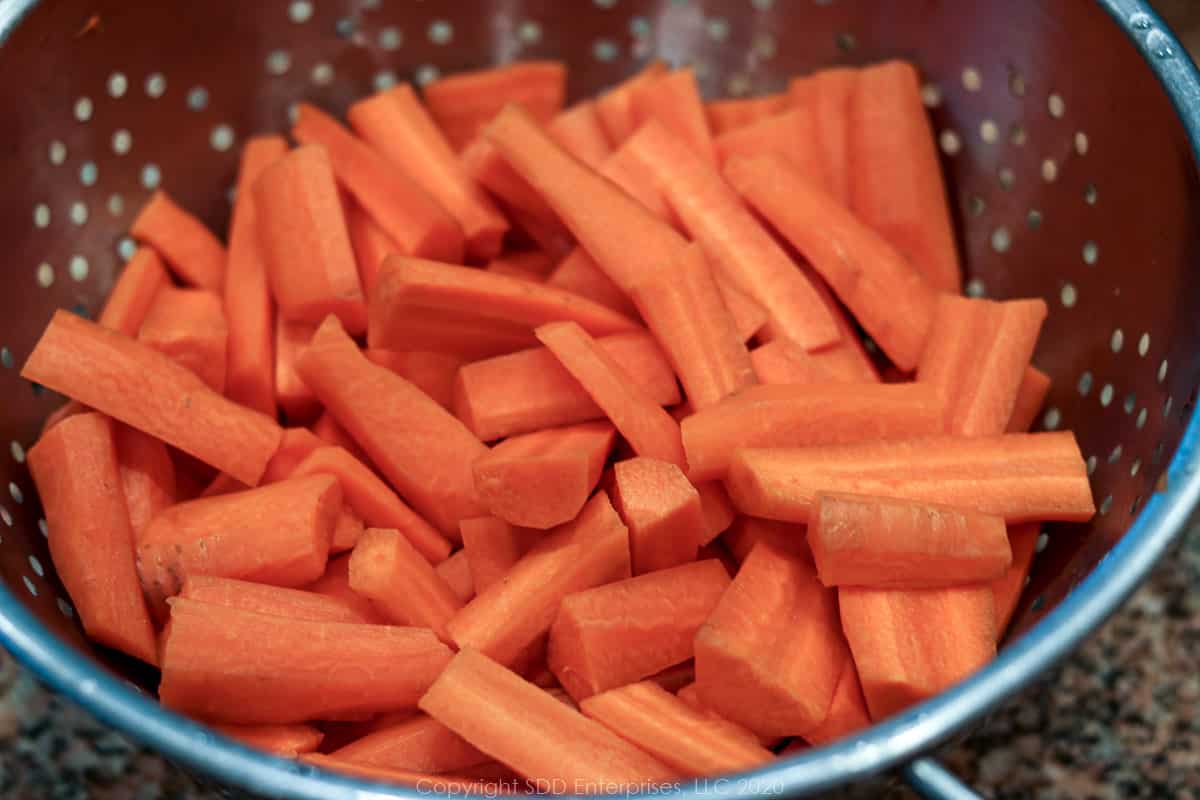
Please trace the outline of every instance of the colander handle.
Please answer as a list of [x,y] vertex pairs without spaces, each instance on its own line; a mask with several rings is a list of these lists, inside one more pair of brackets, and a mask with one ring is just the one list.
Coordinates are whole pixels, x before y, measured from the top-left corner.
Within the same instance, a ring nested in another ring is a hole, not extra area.
[[919,794],[927,800],[985,800],[982,796],[963,783],[939,762],[932,758],[924,757],[909,763],[903,769],[902,774],[906,782]]

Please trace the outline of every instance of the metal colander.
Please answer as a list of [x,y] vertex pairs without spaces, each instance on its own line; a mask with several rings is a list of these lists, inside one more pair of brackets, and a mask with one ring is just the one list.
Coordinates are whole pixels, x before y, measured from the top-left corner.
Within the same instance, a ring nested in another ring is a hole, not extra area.
[[[44,680],[113,725],[200,772],[274,798],[363,798],[366,784],[248,751],[160,708],[140,688],[153,686],[145,668],[87,645],[48,557],[45,526],[23,458],[43,419],[61,400],[20,379],[17,371],[55,308],[94,314],[133,245],[126,231],[140,205],[160,184],[219,232],[226,230],[240,142],[253,133],[287,129],[292,104],[304,98],[336,112],[375,88],[523,58],[567,60],[573,97],[594,93],[654,58],[694,65],[707,94],[736,96],[783,89],[789,77],[820,67],[902,57],[918,63],[940,144],[971,295],[1045,297],[1051,309],[1035,362],[1055,378],[1041,426],[1074,429],[1087,459],[1100,512],[1092,525],[1048,525],[1013,634],[996,662],[962,685],[850,741],[801,755],[756,773],[761,781],[708,785],[707,791],[734,795],[777,789],[792,795],[818,791],[898,767],[929,796],[972,796],[933,761],[920,758],[1041,673],[1109,614],[1175,539],[1200,493],[1194,407],[1200,371],[1200,192],[1195,147],[1200,131],[1200,83],[1194,66],[1154,13],[1138,0],[246,0],[167,3],[160,0],[0,0],[0,159],[7,290],[0,298],[0,441],[7,453],[0,461],[0,639]],[[413,789],[375,787],[370,797],[414,797]]]

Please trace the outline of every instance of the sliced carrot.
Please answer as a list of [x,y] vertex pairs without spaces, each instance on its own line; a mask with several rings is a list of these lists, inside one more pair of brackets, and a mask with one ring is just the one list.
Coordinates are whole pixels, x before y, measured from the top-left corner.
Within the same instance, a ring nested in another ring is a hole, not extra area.
[[815,747],[836,741],[870,726],[871,721],[864,698],[856,667],[852,658],[846,657],[844,661],[828,714],[822,723],[804,734],[804,740]]
[[733,319],[736,330],[743,341],[748,341],[767,324],[769,317],[768,313],[764,307],[721,275],[714,275],[725,305]]
[[369,598],[380,611],[394,623],[432,629],[444,641],[448,640],[445,625],[461,607],[458,597],[427,561],[398,530],[372,528],[365,531],[354,548],[349,565],[350,588]]
[[610,308],[628,317],[635,317],[638,312],[626,293],[609,278],[583,247],[577,247],[553,269],[545,281],[549,285],[566,290]]
[[701,546],[707,545],[729,528],[736,516],[731,501],[722,484],[716,481],[695,483],[700,500],[703,521],[703,525],[699,541]]
[[342,428],[328,411],[324,411],[311,426],[311,431],[322,443],[342,448],[359,461],[366,465],[371,466],[369,458],[348,433]]
[[181,289],[168,286],[159,290],[144,319],[137,337],[139,341],[149,347],[165,354],[194,373],[216,392],[223,393],[225,388],[227,339],[228,333],[220,296],[211,291],[196,289]]
[[760,541],[765,541],[778,550],[799,556],[811,562],[812,558],[807,543],[807,532],[805,526],[796,524],[745,516],[741,516],[736,518],[729,528],[724,533],[721,540],[727,548],[733,559],[740,565]]
[[330,545],[330,553],[332,554],[344,552],[353,549],[365,531],[365,526],[362,519],[348,509],[343,508],[336,521]]
[[291,476],[296,466],[313,451],[323,446],[325,442],[307,428],[284,428],[279,447],[268,464],[263,476],[263,483],[273,483]]
[[431,775],[423,772],[388,768],[362,764],[318,753],[309,753],[300,756],[300,760],[334,774],[345,775],[382,783],[415,787],[419,790],[434,790],[497,797],[502,796],[506,791],[502,783],[490,778],[478,779],[462,775],[444,774]]
[[300,375],[339,423],[364,450],[398,492],[420,513],[444,533],[454,535],[459,519],[480,515],[482,509],[476,498],[470,464],[487,449],[453,416],[408,381],[368,360],[333,317],[320,326],[310,345],[296,364]]
[[699,494],[676,464],[644,457],[617,462],[614,468],[613,504],[629,530],[630,548],[633,573],[638,575],[694,561],[704,526],[704,520]]
[[1024,372],[1005,431],[1011,433],[1027,432],[1032,428],[1043,406],[1051,385],[1051,377],[1035,367],[1030,366]]
[[425,86],[423,95],[430,112],[448,141],[456,149],[461,150],[508,104],[518,104],[540,123],[546,124],[561,110],[565,98],[566,68],[561,61],[526,61],[482,70],[463,72],[439,79]]
[[258,613],[303,620],[332,622],[363,623],[373,622],[374,618],[365,617],[349,604],[336,598],[309,591],[206,575],[189,575],[183,582],[179,597]]
[[786,112],[792,105],[787,93],[776,93],[749,98],[741,98],[712,101],[705,104],[705,112],[709,127],[714,135],[718,136],[754,123],[761,120]]
[[738,736],[754,747],[774,747],[780,737],[762,736],[756,734],[739,724],[731,722],[705,706],[701,699],[696,685],[694,681],[677,689],[675,695],[681,702],[694,712],[701,712],[705,718],[719,725],[721,729],[731,735]]
[[1038,540],[1041,533],[1041,526],[1037,522],[1011,526],[1008,530],[1008,538],[1012,554],[1012,563],[1004,574],[991,582],[995,604],[996,630],[998,637],[1002,637],[1007,630],[1015,612],[1029,575]]
[[723,164],[736,155],[753,156],[765,152],[773,152],[787,159],[814,184],[828,190],[831,183],[825,158],[822,150],[817,122],[811,110],[806,108],[795,108],[783,113],[757,121],[718,137],[715,144],[719,160]]
[[735,157],[725,166],[725,173],[732,186],[778,230],[816,269],[895,364],[906,371],[915,368],[933,314],[934,294],[918,272],[893,248],[834,199],[816,187],[786,160],[771,153],[751,158]]
[[462,165],[472,180],[487,190],[504,208],[519,232],[525,233],[547,252],[555,252],[558,241],[569,240],[570,235],[544,198],[519,174],[508,163],[500,152],[486,139],[481,136],[472,142],[461,154]]
[[280,316],[276,318],[275,343],[275,384],[277,401],[289,424],[296,425],[309,421],[321,413],[321,404],[296,372],[295,363],[300,354],[309,344],[317,326],[311,322],[288,320]]
[[872,719],[878,721],[960,682],[995,657],[996,631],[992,587],[983,585],[914,591],[843,587],[837,591],[842,623]]
[[219,240],[195,217],[183,209],[162,189],[155,191],[139,212],[130,229],[131,235],[139,241],[150,245],[161,254],[173,271],[188,285],[217,292],[221,292],[226,266],[226,252]]
[[[841,339],[834,345],[809,354],[830,372],[846,381],[879,382],[880,376],[871,355],[867,353],[859,330],[851,321],[845,310],[833,294],[824,280],[809,267],[802,266],[812,280],[814,288],[831,315],[841,334]],[[769,341],[776,338],[768,320],[767,326],[759,335],[760,340]]]
[[328,560],[324,574],[315,581],[302,588],[306,591],[326,597],[350,609],[364,621],[371,624],[384,624],[386,620],[370,601],[349,587],[349,553]]
[[817,727],[827,716],[846,653],[838,621],[836,593],[821,586],[812,567],[803,559],[761,541],[754,547],[718,605],[697,634],[695,642],[696,685],[704,706],[760,735],[779,736],[798,735]]
[[119,490],[121,475],[110,419],[99,413],[83,413],[67,418],[46,432],[26,456],[46,519],[49,549],[59,579],[72,600],[89,638],[151,664],[158,663],[154,631],[140,591],[134,557],[135,540],[123,493]]
[[716,606],[731,581],[720,562],[711,560],[689,563],[567,595],[560,606],[550,632],[547,656],[550,669],[575,701],[651,676],[691,659],[695,634]]
[[829,181],[830,192],[843,206],[850,207],[852,182],[854,168],[849,140],[850,110],[860,70],[845,67],[821,70],[810,76],[793,80],[789,87],[789,99],[794,107],[809,109],[815,118]]
[[845,378],[829,369],[820,359],[813,356],[790,340],[780,338],[773,340],[750,351],[751,362],[760,383],[776,385],[818,384],[844,382]]
[[475,649],[503,664],[511,664],[518,655],[549,630],[562,598],[571,593],[630,576],[628,534],[605,494],[601,491],[586,505],[577,518],[544,537],[508,571],[504,579],[481,590],[449,623],[448,629],[457,647]]
[[451,589],[460,602],[465,604],[475,596],[475,589],[471,567],[465,549],[460,549],[435,566],[435,570]]
[[360,281],[365,294],[369,295],[373,287],[380,266],[386,257],[401,250],[400,246],[359,204],[351,202],[350,206],[346,211],[346,228],[357,264]]
[[655,176],[647,171],[638,151],[638,134],[634,133],[596,170],[604,177],[624,190],[630,196],[674,229],[682,231],[682,224],[677,215],[667,202]]
[[618,148],[637,128],[632,105],[632,97],[638,87],[653,81],[667,73],[667,65],[660,61],[653,61],[636,74],[596,98],[596,110],[601,124],[612,146]]
[[373,349],[402,350],[425,350],[453,355],[465,360],[472,360],[501,355],[536,346],[536,339],[527,325],[498,321],[474,312],[456,312],[443,309],[409,306],[384,318],[374,314],[368,332],[368,348]]
[[100,325],[123,333],[131,337],[136,335],[160,288],[169,285],[170,281],[161,259],[153,248],[143,246],[138,248],[119,273],[97,320]]
[[762,447],[782,448],[888,439],[904,439],[941,433],[942,407],[932,389],[920,384],[866,384],[830,383],[803,385],[763,385],[751,387],[713,407],[698,412],[684,420],[681,426],[691,480],[699,481],[724,478],[736,449]]
[[451,408],[453,385],[459,368],[463,363],[463,359],[451,354],[416,350],[404,351],[373,349],[367,349],[365,354],[369,360],[392,371],[412,383],[445,408]]
[[956,251],[953,226],[933,133],[921,97],[919,76],[912,64],[901,61],[890,61],[860,70],[850,105],[847,133],[851,171],[851,205],[856,215],[891,243],[922,275],[930,285],[942,291],[957,293],[961,286],[961,272]]
[[174,465],[166,446],[158,439],[121,423],[114,423],[112,434],[117,457],[122,488],[128,511],[130,526],[136,541],[152,518],[176,501],[176,482]]
[[451,659],[451,651],[428,630],[390,626],[297,620],[174,597],[171,602],[171,619],[163,640],[160,700],[168,708],[218,722],[283,724],[359,712],[377,713],[411,708]]
[[943,437],[769,450],[743,449],[734,453],[725,482],[736,507],[748,515],[807,523],[819,492],[853,493],[956,506],[1002,516],[1010,523],[1037,520],[1088,521],[1095,512],[1087,471],[1074,436],[1069,432],[972,437]]
[[23,368],[21,375],[160,439],[250,485],[257,484],[282,435],[278,423],[260,413],[242,407],[209,389],[195,374],[165,356],[119,333],[110,331],[69,312],[57,310]]
[[[481,440],[489,441],[503,437],[602,418],[605,414],[575,378],[562,366],[548,349],[543,347],[467,364],[460,369],[454,388],[454,412]],[[652,337],[644,333],[628,333],[598,339],[599,345],[631,381],[662,406],[676,405],[680,399],[679,389],[670,366]]]
[[214,724],[213,727],[222,734],[251,747],[285,758],[295,758],[302,754],[315,752],[320,745],[324,735],[320,730],[309,725],[300,724],[284,725],[246,725]]
[[545,531],[515,526],[501,519],[491,516],[461,520],[460,527],[465,557],[468,564],[472,585],[476,593],[480,593],[501,580],[528,551],[545,537]]
[[593,101],[585,100],[557,114],[546,127],[548,132],[563,148],[577,159],[594,168],[598,168],[613,151],[598,115]]
[[635,86],[631,93],[631,107],[635,124],[641,126],[652,120],[656,121],[688,147],[699,157],[712,164],[716,164],[716,154],[697,80],[693,68],[675,70]]
[[[477,651],[469,648],[459,652],[418,703],[421,709],[485,753],[507,765],[537,785],[590,786],[646,786],[670,780],[675,773],[664,764]],[[488,713],[478,713],[478,698],[486,698]]]
[[491,758],[478,750],[440,722],[424,714],[418,714],[410,718],[379,729],[332,752],[331,757],[356,763],[392,769],[401,769],[429,773],[454,772],[489,762]]

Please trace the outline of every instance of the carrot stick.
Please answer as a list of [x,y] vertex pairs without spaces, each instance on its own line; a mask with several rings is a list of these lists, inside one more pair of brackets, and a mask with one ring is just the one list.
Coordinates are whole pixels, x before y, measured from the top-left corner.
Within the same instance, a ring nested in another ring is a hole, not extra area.
[[213,392],[195,374],[165,356],[118,333],[109,331],[72,313],[57,311],[22,369],[21,376],[55,390],[184,451],[249,485],[257,484],[280,439],[281,430],[274,420],[238,405]]
[[349,609],[367,623],[374,624],[384,624],[387,620],[370,601],[353,590],[349,584],[349,567],[350,553],[328,559],[325,573],[315,581],[302,588],[304,591],[323,596]]
[[730,527],[735,517],[735,513],[731,501],[722,484],[716,480],[694,484],[700,499],[703,522],[699,543],[702,547],[709,544]]
[[563,600],[551,629],[547,657],[551,671],[575,701],[652,676],[692,658],[694,635],[714,609],[731,581],[719,561],[710,560],[680,565],[568,595]]
[[1008,527],[1008,538],[1012,555],[1012,563],[1004,574],[991,582],[995,603],[996,630],[998,637],[1002,637],[1007,630],[1015,613],[1019,600],[1027,582],[1041,529],[1040,523],[1027,523]]
[[[643,786],[670,780],[675,774],[670,768],[479,652],[469,648],[459,652],[418,703],[421,709],[483,752],[509,766],[539,786],[580,786],[579,791],[589,791],[586,787]],[[479,702],[485,703],[486,713],[480,713]]]
[[482,508],[476,499],[470,464],[487,449],[454,417],[409,382],[388,370],[369,362],[335,319],[331,318],[320,326],[310,345],[297,362],[297,371],[342,427],[353,437],[398,492],[421,514],[445,534],[454,535],[459,519],[480,515]]
[[821,70],[809,76],[793,80],[789,87],[789,98],[793,107],[807,109],[813,114],[828,175],[830,192],[843,206],[850,207],[852,182],[854,167],[849,141],[850,109],[860,70],[845,67]]
[[430,112],[448,141],[457,150],[461,150],[508,104],[518,104],[540,123],[546,124],[561,110],[565,96],[566,70],[562,61],[527,61],[482,70],[462,72],[437,80],[424,87],[423,95]]
[[193,372],[217,393],[224,393],[226,377],[227,328],[220,296],[210,291],[195,289],[183,289],[167,286],[159,290],[144,319],[137,337],[139,342],[166,355]]
[[381,612],[394,623],[432,629],[442,641],[448,641],[445,625],[462,606],[457,596],[435,571],[432,566],[398,530],[372,528],[365,531],[353,550],[349,566],[350,588],[370,599]]
[[427,773],[454,772],[489,762],[491,758],[477,749],[437,720],[424,714],[418,714],[410,718],[379,729],[332,752],[331,757],[359,764],[391,769],[401,769]]
[[547,245],[570,237],[569,233],[542,196],[519,174],[512,168],[498,150],[488,141],[481,136],[470,143],[460,156],[463,167],[470,178],[498,200],[518,229],[529,236],[548,252],[553,252]]
[[788,521],[808,522],[818,492],[861,494],[956,506],[1004,517],[1008,523],[1037,520],[1088,521],[1095,512],[1086,468],[1073,435],[1067,432],[1035,434],[1011,434],[975,438],[943,437],[769,450],[739,449],[731,460],[726,485],[737,508],[746,514]]
[[1011,415],[1004,432],[1014,433],[1027,432],[1032,428],[1043,406],[1051,385],[1051,378],[1045,373],[1035,367],[1030,366],[1025,370],[1018,388]]
[[557,322],[536,328],[535,334],[561,364],[579,383],[610,420],[637,454],[679,465],[686,465],[678,424],[645,390],[631,379],[629,374],[575,322]]
[[387,256],[400,251],[400,245],[364,210],[356,203],[352,203],[346,211],[346,227],[356,261],[360,280],[364,293],[368,295],[372,289],[380,266]]
[[690,478],[695,481],[724,479],[734,452],[740,448],[770,447],[779,448],[917,437],[941,432],[942,408],[931,388],[918,384],[851,384],[829,383],[804,385],[764,385],[751,387],[715,406],[692,414],[681,425]]
[[176,501],[176,482],[174,465],[166,446],[159,440],[136,429],[120,423],[114,423],[112,433],[123,492],[128,511],[130,527],[136,542],[152,518]]
[[592,168],[597,169],[613,151],[593,102],[584,100],[557,114],[546,127],[549,134],[569,153]]
[[596,99],[596,112],[612,146],[617,149],[637,128],[639,124],[635,120],[632,104],[633,93],[641,86],[659,78],[667,73],[667,67],[662,61],[653,61],[638,73],[612,88]]
[[895,250],[830,196],[809,182],[786,160],[770,153],[752,158],[734,157],[725,167],[726,177],[738,192],[772,224],[821,274],[876,342],[898,367],[909,371],[916,366],[933,313],[934,294],[918,272]]
[[630,318],[636,317],[638,312],[626,293],[611,280],[583,247],[576,247],[558,265],[546,279],[547,285],[566,290],[610,308]]
[[218,722],[284,724],[358,712],[377,713],[411,708],[452,658],[449,649],[426,629],[289,619],[175,597],[171,602],[171,619],[163,640],[160,700],[168,708]]
[[405,351],[369,349],[364,352],[369,360],[394,372],[412,383],[445,408],[451,408],[454,381],[464,360],[451,354],[414,350]]
[[706,707],[762,736],[799,735],[818,726],[827,716],[846,653],[837,616],[836,593],[821,586],[812,567],[803,559],[760,541],[754,548],[695,639],[696,681],[699,696]]
[[451,589],[460,602],[464,605],[474,597],[475,591],[471,567],[467,558],[466,549],[460,549],[435,566],[435,570]]
[[496,517],[480,517],[472,519],[465,519],[460,522],[460,530],[463,542],[463,550],[475,592],[480,593],[501,580],[528,551],[545,537],[545,531],[515,526]]
[[842,587],[837,591],[841,618],[872,719],[878,721],[954,685],[988,663],[995,656],[996,629],[991,586],[985,585],[914,591]]
[[158,663],[154,631],[141,594],[134,558],[134,536],[123,492],[113,490],[122,484],[111,420],[99,413],[83,413],[67,418],[45,433],[27,454],[28,464],[40,497],[47,525],[49,550],[59,579],[77,610],[87,635],[96,641],[151,664]]
[[699,495],[676,464],[643,457],[617,462],[614,468],[613,503],[629,531],[631,557],[633,574],[640,575],[695,560],[704,521]]
[[302,620],[322,622],[365,623],[376,621],[374,617],[364,617],[351,605],[339,599],[309,591],[273,586],[265,584],[205,575],[189,575],[183,582],[179,597],[257,613]]
[[159,255],[152,248],[144,246],[138,248],[122,269],[108,295],[97,321],[101,326],[119,331],[131,337],[136,335],[160,288],[171,283]]
[[321,731],[311,726],[302,724],[282,725],[246,725],[214,724],[212,727],[224,735],[241,743],[277,756],[288,758],[295,758],[302,754],[316,752],[324,736]]
[[656,121],[688,147],[698,156],[711,164],[716,165],[716,154],[694,70],[690,67],[673,71],[635,86],[631,93],[631,107],[636,125],[640,127],[651,121]]
[[705,112],[710,130],[718,137],[729,132],[786,112],[792,105],[787,93],[777,93],[748,98],[726,99],[705,103]]
[[729,735],[739,737],[751,747],[773,748],[779,741],[781,737],[763,736],[756,734],[739,724],[731,722],[705,706],[700,697],[696,685],[693,681],[675,691],[675,696],[680,702],[694,713],[700,713],[710,724],[714,724]]
[[765,308],[755,300],[732,284],[729,280],[716,273],[714,277],[719,288],[725,305],[734,321],[735,328],[742,341],[748,341],[767,324],[769,316]]
[[651,212],[676,230],[682,231],[682,224],[677,215],[667,202],[657,180],[656,176],[648,172],[637,149],[638,137],[635,132],[596,170],[604,177],[624,190],[630,196]]
[[570,593],[630,576],[628,534],[605,494],[600,491],[584,508],[576,519],[544,537],[510,569],[504,579],[481,590],[448,624],[450,635],[459,648],[474,648],[503,664],[511,664],[518,655],[549,630],[562,599]]
[[787,339],[776,339],[750,351],[750,358],[759,382],[764,384],[775,385],[818,384],[845,382],[845,377],[832,371],[818,358],[814,357],[802,348]]
[[219,240],[195,217],[177,205],[165,191],[160,189],[154,192],[139,212],[130,229],[131,235],[139,241],[150,245],[161,254],[173,271],[188,285],[217,292],[221,292],[226,266],[226,252]]
[[228,261],[223,294],[224,309],[228,330],[228,344],[226,360],[226,391],[231,399],[272,416],[276,413],[274,380],[275,376],[273,309],[264,254],[259,242],[257,215],[252,187],[262,172],[287,152],[287,142],[280,136],[257,136],[249,139],[243,148],[237,182],[237,195],[230,224]]
[[456,312],[443,309],[409,306],[385,317],[373,314],[368,332],[368,348],[373,349],[404,350],[427,350],[456,356],[465,360],[476,360],[509,353],[536,346],[537,342],[528,326],[495,320],[474,312]]
[[720,136],[714,141],[719,161],[723,164],[736,155],[752,156],[765,152],[773,152],[789,161],[815,185],[829,191],[831,186],[828,168],[821,145],[817,122],[811,110],[806,108],[795,108],[784,113],[757,121]]
[[[880,376],[872,358],[866,351],[858,328],[852,323],[843,307],[835,297],[824,280],[809,267],[802,266],[812,280],[814,288],[831,315],[841,334],[841,338],[836,344],[808,354],[830,372],[847,382],[880,382]],[[761,341],[770,341],[781,337],[773,330],[769,319],[766,327],[759,335]]]
[[317,326],[312,322],[287,320],[280,316],[275,319],[275,380],[276,399],[289,424],[301,424],[311,420],[321,413],[321,404],[296,372],[295,363],[300,354],[309,344]]
[[296,466],[313,451],[326,443],[307,428],[284,428],[280,444],[267,466],[263,476],[263,483],[273,483],[291,476]]
[[461,775],[445,774],[432,775],[417,771],[393,769],[361,764],[319,753],[309,753],[301,756],[300,760],[324,770],[340,775],[346,775],[375,782],[414,787],[420,790],[433,790],[494,797],[502,796],[506,791],[503,784],[490,778],[480,779]]
[[722,541],[737,564],[742,564],[759,541],[769,542],[774,548],[803,558],[811,563],[812,559],[807,542],[807,532],[805,526],[753,517],[738,516],[722,537]]
[[804,734],[804,740],[815,747],[836,741],[870,726],[871,721],[864,698],[856,667],[852,658],[846,657],[844,661],[828,714],[822,723]]
[[[508,436],[583,422],[604,417],[604,412],[547,348],[539,347],[464,365],[460,370],[454,388],[454,412],[481,440],[488,441]],[[679,389],[671,368],[652,337],[644,333],[629,333],[600,338],[598,344],[629,378],[660,405],[674,405],[680,401]]]

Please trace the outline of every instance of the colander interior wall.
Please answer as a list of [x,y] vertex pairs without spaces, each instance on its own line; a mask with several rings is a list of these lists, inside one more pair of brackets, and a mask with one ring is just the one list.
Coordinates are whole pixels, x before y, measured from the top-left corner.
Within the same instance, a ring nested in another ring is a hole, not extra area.
[[[1091,0],[537,0],[216,0],[170,3],[141,0],[55,0],[33,8],[0,49],[0,160],[6,180],[0,219],[5,241],[5,291],[0,297],[0,445],[0,577],[45,626],[88,651],[45,549],[45,524],[23,459],[44,418],[62,399],[22,381],[17,372],[54,308],[94,315],[132,247],[126,229],[151,190],[160,185],[219,232],[225,232],[240,142],[253,133],[286,130],[292,104],[304,98],[336,112],[374,88],[517,59],[552,58],[568,61],[572,97],[590,95],[654,58],[694,65],[709,97],[782,90],[790,76],[824,66],[909,57],[923,71],[972,295],[1045,297],[1051,310],[1035,361],[1055,379],[1042,425],[1075,430],[1088,463],[1100,512],[1093,525],[1049,525],[1017,625],[1026,629],[1056,605],[1111,549],[1156,487],[1195,403],[1198,378],[1200,183],[1186,133],[1152,70],[1118,25]],[[96,656],[137,683],[149,677],[120,656]],[[1145,42],[1152,58],[1186,58],[1165,40]],[[0,18],[25,10],[23,2],[8,2]]]

